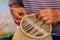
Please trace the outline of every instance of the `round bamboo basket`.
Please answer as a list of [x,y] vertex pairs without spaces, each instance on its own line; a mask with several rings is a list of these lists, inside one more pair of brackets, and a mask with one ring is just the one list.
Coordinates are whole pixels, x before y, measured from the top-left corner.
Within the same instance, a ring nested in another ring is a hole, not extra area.
[[45,24],[42,20],[36,18],[35,14],[31,14],[26,16],[21,20],[19,32],[19,38],[20,36],[19,40],[52,40],[51,35],[52,28],[51,24],[49,25]]

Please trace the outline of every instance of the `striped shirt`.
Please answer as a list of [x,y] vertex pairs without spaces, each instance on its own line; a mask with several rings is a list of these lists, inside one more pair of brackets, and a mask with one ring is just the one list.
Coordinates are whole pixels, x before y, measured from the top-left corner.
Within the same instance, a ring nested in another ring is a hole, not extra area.
[[[28,13],[35,13],[39,10],[43,9],[44,8],[51,8],[60,9],[60,0],[22,0],[24,7],[27,9]],[[60,35],[60,23],[58,24],[52,26],[54,26],[53,29],[52,34],[55,35]],[[19,4],[18,0],[10,0],[10,2],[9,0],[10,4],[15,3]]]

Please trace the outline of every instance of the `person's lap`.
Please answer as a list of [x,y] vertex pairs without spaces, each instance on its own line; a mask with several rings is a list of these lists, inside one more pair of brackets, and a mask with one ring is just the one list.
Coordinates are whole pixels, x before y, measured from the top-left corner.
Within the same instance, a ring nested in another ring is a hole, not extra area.
[[60,36],[58,36],[52,35],[53,40],[60,40]]
[[8,37],[2,38],[0,38],[0,40],[12,40],[13,35]]

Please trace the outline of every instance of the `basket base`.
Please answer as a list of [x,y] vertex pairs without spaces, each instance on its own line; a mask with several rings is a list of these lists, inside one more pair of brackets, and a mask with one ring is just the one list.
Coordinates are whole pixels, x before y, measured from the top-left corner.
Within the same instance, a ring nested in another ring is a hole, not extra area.
[[28,36],[24,34],[21,30],[22,29],[18,29],[15,34],[12,40],[52,40],[51,34],[45,38],[41,39],[36,39]]

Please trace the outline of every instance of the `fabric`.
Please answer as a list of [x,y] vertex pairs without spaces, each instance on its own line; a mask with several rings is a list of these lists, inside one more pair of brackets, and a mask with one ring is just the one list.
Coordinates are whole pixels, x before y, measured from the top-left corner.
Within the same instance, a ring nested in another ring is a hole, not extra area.
[[0,38],[0,40],[12,40],[13,35],[8,37],[2,38]]
[[60,36],[58,36],[52,35],[53,40],[60,40]]
[[19,0],[9,0],[9,5],[16,3],[14,4],[19,4],[18,1]]
[[[43,9],[44,8],[51,8],[60,9],[60,0],[22,0],[23,3],[25,8],[27,9],[28,13],[35,13],[39,10]],[[53,29],[53,33],[52,31],[53,35],[60,35],[60,22],[58,26],[54,25]],[[9,1],[11,6],[12,3],[18,3],[17,0],[11,0]]]

